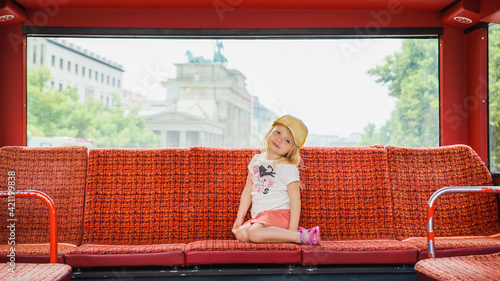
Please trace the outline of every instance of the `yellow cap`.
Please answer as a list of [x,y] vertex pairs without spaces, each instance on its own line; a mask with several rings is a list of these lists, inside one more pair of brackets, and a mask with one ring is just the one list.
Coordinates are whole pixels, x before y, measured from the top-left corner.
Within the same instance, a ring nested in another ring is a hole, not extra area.
[[299,119],[291,115],[284,115],[276,120],[273,124],[272,126],[279,124],[286,126],[291,132],[293,136],[295,143],[301,148],[304,144],[308,134],[308,129],[303,122]]

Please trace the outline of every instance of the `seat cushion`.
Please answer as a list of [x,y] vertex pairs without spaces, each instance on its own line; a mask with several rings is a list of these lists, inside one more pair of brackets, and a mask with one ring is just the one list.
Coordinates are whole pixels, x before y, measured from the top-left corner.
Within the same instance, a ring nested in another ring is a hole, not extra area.
[[[49,263],[50,259],[49,255],[50,253],[50,243],[44,243],[40,244],[15,244],[16,254],[16,262],[27,263]],[[64,259],[63,255],[67,253],[76,247],[75,245],[63,243],[58,243],[58,262],[64,263]],[[8,262],[9,257],[8,257],[11,246],[9,245],[0,245],[0,262]]]
[[297,244],[289,243],[258,243],[240,242],[236,240],[204,240],[187,244],[185,251],[186,257],[186,265],[228,264],[299,264],[301,261],[301,252],[300,248]]
[[[459,237],[435,237],[435,251],[436,257],[447,257],[465,255],[492,254],[490,253],[500,252],[500,237],[476,236],[463,236]],[[419,252],[418,259],[420,260],[428,258],[428,251],[427,238],[423,237],[416,237],[403,240],[403,244],[408,244],[418,248]]]
[[300,246],[303,252],[302,263],[306,265],[335,264],[398,264],[405,263],[412,264],[417,262],[417,248],[411,245],[405,244],[397,240],[356,240],[350,241],[346,240],[334,241],[323,241],[322,239],[320,246],[304,245]]
[[419,280],[484,280],[500,280],[500,253],[494,253],[496,254],[484,255],[476,255],[442,258],[428,259],[420,261],[414,266]]
[[65,255],[65,262],[73,267],[101,267],[124,266],[183,266],[185,261],[184,254],[185,244],[178,243],[174,244],[135,245],[105,245],[85,244],[70,251]]
[[67,281],[71,280],[72,273],[72,269],[69,265],[56,263],[41,264],[23,263],[16,263],[15,273],[9,272],[10,265],[2,263],[0,266],[0,280],[8,280],[31,281]]

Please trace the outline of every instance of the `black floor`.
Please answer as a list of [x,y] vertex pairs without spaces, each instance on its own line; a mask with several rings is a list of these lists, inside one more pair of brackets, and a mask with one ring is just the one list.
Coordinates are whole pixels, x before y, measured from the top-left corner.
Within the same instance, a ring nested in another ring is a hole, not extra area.
[[123,268],[96,268],[74,269],[73,274],[73,279],[77,280],[115,280],[119,281],[134,280],[180,280],[185,281],[218,280],[216,281],[237,280],[288,281],[305,281],[312,280],[316,281],[327,280],[395,280],[417,280],[413,265],[389,265],[377,266],[371,265],[314,267],[300,266],[236,265],[230,266],[208,266],[177,268],[161,268],[157,267],[143,268],[135,268],[131,267]]

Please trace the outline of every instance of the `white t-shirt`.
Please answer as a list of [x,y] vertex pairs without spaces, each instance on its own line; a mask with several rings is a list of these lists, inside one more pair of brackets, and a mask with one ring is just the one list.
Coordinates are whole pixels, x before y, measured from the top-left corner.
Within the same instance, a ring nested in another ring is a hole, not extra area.
[[251,214],[254,219],[259,213],[268,210],[290,209],[290,202],[288,194],[287,185],[293,182],[300,180],[298,168],[292,164],[282,163],[278,163],[274,168],[273,164],[274,160],[270,160],[266,159],[266,153],[258,154],[253,157],[248,167],[251,174],[253,183],[251,195],[252,195],[252,203]]

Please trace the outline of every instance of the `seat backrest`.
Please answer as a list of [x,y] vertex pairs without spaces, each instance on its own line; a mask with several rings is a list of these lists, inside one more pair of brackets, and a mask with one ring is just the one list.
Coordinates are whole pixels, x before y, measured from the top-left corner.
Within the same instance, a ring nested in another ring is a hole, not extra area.
[[[485,186],[492,185],[492,179],[485,165],[478,155],[470,147],[463,145],[454,145],[435,148],[407,148],[392,146],[387,146],[389,170],[389,181],[394,203],[394,214],[395,232],[398,239],[405,239],[411,237],[425,237],[426,233],[428,200],[434,192],[441,188],[451,186]],[[436,200],[434,228],[436,236],[455,236],[488,235],[500,232],[496,199],[493,194],[448,194]]]
[[[16,190],[37,190],[46,193],[55,202],[58,224],[58,242],[77,245],[81,242],[83,225],[84,199],[87,162],[87,147],[10,147],[0,147],[0,179],[2,187],[8,187],[8,181],[14,180]],[[14,216],[8,216],[7,207],[8,198],[4,197],[0,199],[6,211],[0,211],[0,220],[5,222],[9,219],[15,218],[15,242],[19,244],[49,243],[49,212],[45,203],[37,198],[15,198],[15,205],[11,205]],[[0,243],[7,244],[10,230],[4,227],[0,229],[1,239]],[[9,175],[14,177],[9,180]]]
[[83,243],[100,244],[116,244],[120,245],[129,244],[138,245],[147,244],[180,243],[186,241],[185,222],[185,203],[188,198],[189,150],[180,148],[163,148],[161,149],[91,149],[89,153],[88,179],[87,186]]
[[231,240],[236,239],[231,231],[238,209],[241,192],[242,192],[245,185],[248,173],[248,165],[253,155],[259,152],[257,149],[242,148],[224,148],[192,147],[190,157],[190,178],[191,184],[190,191],[188,195],[189,200],[186,212],[189,212],[188,227],[188,241],[207,240]]
[[392,202],[387,180],[387,162],[386,151],[382,145],[363,147],[307,147],[302,149],[304,162],[304,167],[301,172],[303,188],[301,193],[302,205],[301,225],[308,228],[316,225],[320,226],[322,239],[327,240],[382,239],[393,239]]

